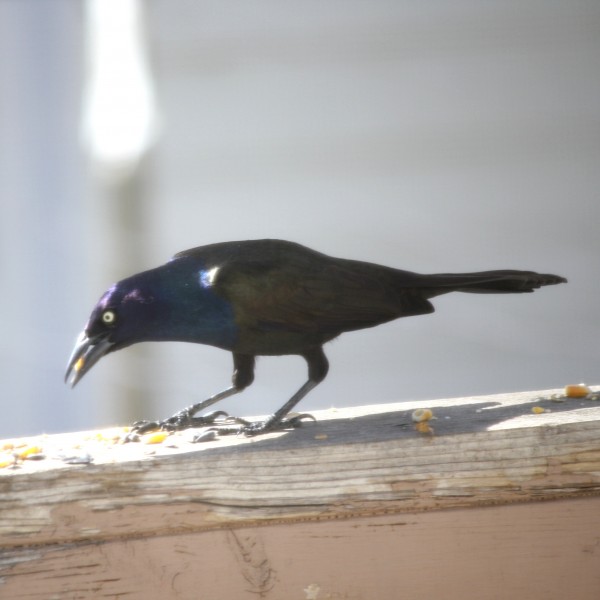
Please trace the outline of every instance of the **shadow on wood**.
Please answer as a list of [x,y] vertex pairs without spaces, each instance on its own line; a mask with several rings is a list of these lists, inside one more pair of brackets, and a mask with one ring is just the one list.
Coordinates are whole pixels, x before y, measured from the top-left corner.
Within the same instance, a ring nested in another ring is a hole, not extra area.
[[[18,469],[2,469],[0,477],[0,598],[88,598],[126,596],[150,598],[401,598],[597,598],[600,593],[600,402],[588,399],[550,399],[551,391],[353,408],[315,412],[319,422],[292,431],[251,438],[230,437],[193,445],[187,432],[171,436],[161,445],[98,443],[106,435],[72,434],[40,438],[46,459],[21,462]],[[434,411],[434,436],[415,432],[411,411],[427,406]],[[87,454],[89,464],[69,465],[60,456],[73,451]],[[545,413],[533,414],[532,406],[545,407]]]

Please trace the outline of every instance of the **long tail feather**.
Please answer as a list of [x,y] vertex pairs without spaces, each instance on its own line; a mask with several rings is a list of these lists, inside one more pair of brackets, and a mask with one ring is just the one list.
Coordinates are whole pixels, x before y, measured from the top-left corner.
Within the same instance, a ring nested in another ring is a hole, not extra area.
[[435,274],[425,276],[422,287],[430,287],[436,290],[436,295],[452,291],[458,291],[472,293],[527,293],[546,285],[553,285],[567,282],[566,278],[557,275],[547,274],[540,274],[535,272],[512,270],[496,270],[490,271],[460,274]]

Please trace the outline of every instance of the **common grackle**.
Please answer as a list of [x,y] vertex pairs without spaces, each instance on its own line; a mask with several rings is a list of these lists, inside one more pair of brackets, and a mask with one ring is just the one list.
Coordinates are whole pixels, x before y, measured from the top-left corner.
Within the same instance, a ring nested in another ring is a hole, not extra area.
[[211,244],[181,252],[164,265],[132,276],[113,285],[100,299],[78,339],[68,364],[65,380],[73,387],[104,354],[144,341],[183,341],[212,345],[232,352],[234,369],[231,386],[202,402],[192,405],[162,422],[139,422],[136,427],[139,432],[153,428],[180,429],[195,424],[212,423],[214,416],[194,417],[196,413],[248,387],[254,379],[255,357],[259,355],[301,355],[308,363],[308,380],[282,407],[264,421],[251,423],[238,420],[238,430],[251,434],[297,425],[299,421],[285,417],[303,397],[324,379],[329,370],[322,345],[344,332],[375,326],[402,317],[430,313],[435,310],[429,300],[436,296],[455,291],[474,293],[513,293],[530,292],[542,286],[567,282],[563,277],[526,271],[500,270],[460,274],[438,274],[424,275],[364,262],[331,257],[291,242],[269,239]]

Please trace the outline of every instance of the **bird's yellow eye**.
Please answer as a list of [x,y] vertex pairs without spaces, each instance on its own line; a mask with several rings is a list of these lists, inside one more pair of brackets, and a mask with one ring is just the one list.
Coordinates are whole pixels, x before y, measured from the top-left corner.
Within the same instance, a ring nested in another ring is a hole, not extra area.
[[115,323],[116,319],[116,315],[114,311],[110,310],[107,310],[102,313],[102,319],[103,323],[108,325],[112,325]]

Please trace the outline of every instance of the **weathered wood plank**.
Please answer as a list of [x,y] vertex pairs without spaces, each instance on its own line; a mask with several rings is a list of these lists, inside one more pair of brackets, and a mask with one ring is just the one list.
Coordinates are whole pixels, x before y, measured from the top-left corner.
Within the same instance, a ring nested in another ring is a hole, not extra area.
[[[231,437],[200,444],[191,443],[189,433],[176,434],[159,446],[111,443],[108,431],[41,437],[27,442],[41,447],[45,458],[0,470],[0,597],[13,600],[140,597],[148,600],[170,598],[346,598],[350,599],[443,597],[448,600],[509,598],[595,600],[600,596],[600,402],[590,399],[555,401],[552,391],[321,411],[315,413],[318,422],[293,431],[251,438]],[[415,431],[411,411],[427,406],[435,411],[434,436]],[[88,464],[69,464],[61,458],[74,457]],[[532,414],[532,406],[543,406],[548,412]]]
[[[48,459],[25,462],[17,470],[3,469],[0,473],[0,548],[28,545],[62,544],[181,533],[255,524],[346,518],[533,500],[583,496],[600,492],[600,402],[586,399],[557,402],[547,399],[552,391],[392,405],[315,412],[319,422],[291,432],[251,438],[225,438],[202,444],[191,444],[185,434],[170,437],[172,448],[136,444],[119,445],[100,443],[79,434],[49,437],[42,441]],[[426,405],[436,412],[435,435],[417,434],[410,419],[412,409]],[[58,452],[90,453],[95,462],[85,465],[68,465],[56,458]],[[547,406],[551,413],[531,414],[532,405]]]
[[145,600],[222,598],[233,599],[259,598],[316,600],[335,599],[363,600],[409,598],[413,600],[517,599],[538,600],[596,600],[600,595],[600,533],[598,525],[598,497],[569,500],[410,513],[328,521],[235,528],[128,539],[5,550],[0,565],[4,585],[0,584],[0,597],[15,600],[106,598],[141,598]]

